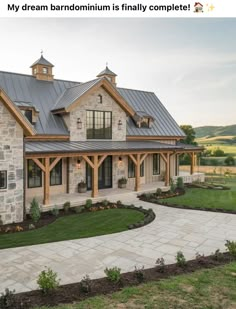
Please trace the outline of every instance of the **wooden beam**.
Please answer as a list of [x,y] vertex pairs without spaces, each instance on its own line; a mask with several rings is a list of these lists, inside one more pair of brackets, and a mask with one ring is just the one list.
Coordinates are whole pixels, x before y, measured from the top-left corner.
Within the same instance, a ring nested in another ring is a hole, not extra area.
[[142,163],[148,155],[148,153],[144,153],[146,154],[143,154],[140,160],[140,164],[142,164]]
[[165,186],[169,186],[170,184],[170,155],[168,152],[166,155],[167,162],[166,160],[166,173]]
[[40,162],[38,158],[32,158],[32,159],[39,168],[44,172],[45,172],[45,166]]
[[[167,162],[167,158],[164,153],[160,153],[160,155],[164,161],[166,164]],[[167,154],[166,153],[166,155],[167,155]]]
[[93,198],[98,196],[98,155],[94,155],[93,169],[92,174],[92,196]]
[[99,160],[98,163],[98,167],[100,167],[100,166],[106,158],[107,156],[107,154],[103,155]]
[[49,170],[50,164],[50,160],[49,158],[45,158],[45,164],[44,181],[44,196],[43,203],[44,205],[48,205],[49,203],[49,191],[50,185],[49,181],[50,177],[50,168]]
[[89,159],[87,155],[82,155],[82,157],[90,166],[91,167],[94,169],[94,163]]
[[140,191],[140,156],[142,155],[138,154],[137,155],[137,163],[135,169],[135,191]]
[[190,169],[190,173],[191,175],[194,174],[195,168],[195,153],[193,152],[191,153],[190,154],[191,162]]
[[128,154],[131,159],[134,163],[136,165],[137,165],[137,161],[134,156],[133,154]]
[[49,168],[50,172],[62,158],[60,157],[56,157],[58,158],[55,158],[53,162],[51,164]]

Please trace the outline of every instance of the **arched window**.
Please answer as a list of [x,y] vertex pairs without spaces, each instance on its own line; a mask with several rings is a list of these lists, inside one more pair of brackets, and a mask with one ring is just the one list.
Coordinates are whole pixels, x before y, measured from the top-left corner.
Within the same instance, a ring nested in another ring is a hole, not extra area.
[[98,103],[102,104],[103,100],[103,98],[101,94],[99,94],[98,97]]

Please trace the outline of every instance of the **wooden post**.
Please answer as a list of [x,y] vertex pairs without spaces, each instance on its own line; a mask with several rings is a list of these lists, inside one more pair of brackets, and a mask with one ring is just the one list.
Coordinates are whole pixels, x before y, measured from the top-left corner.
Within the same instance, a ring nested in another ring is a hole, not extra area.
[[191,160],[190,173],[191,175],[194,174],[195,168],[195,153],[193,152],[191,153],[190,154]]
[[167,162],[166,160],[166,176],[165,185],[168,186],[170,185],[170,155],[168,152],[166,155]]
[[140,154],[137,154],[136,162],[137,162],[135,170],[136,177],[135,180],[135,191],[139,191],[140,189]]
[[46,157],[45,160],[45,164],[44,168],[45,166],[44,177],[44,196],[43,203],[44,205],[48,205],[49,203],[49,190],[50,186],[49,188],[50,171],[50,164],[49,157]]
[[93,170],[92,177],[93,175],[92,184],[92,196],[93,198],[98,196],[98,155],[94,155],[93,166]]

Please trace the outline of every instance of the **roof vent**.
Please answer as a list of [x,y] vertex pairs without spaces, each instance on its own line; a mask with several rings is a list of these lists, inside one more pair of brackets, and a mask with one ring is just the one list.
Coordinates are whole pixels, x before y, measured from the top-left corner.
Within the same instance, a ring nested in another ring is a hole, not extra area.
[[154,118],[150,115],[147,114],[143,111],[136,111],[135,116],[134,114],[133,119],[135,123],[138,128],[151,128],[153,123],[154,123]]

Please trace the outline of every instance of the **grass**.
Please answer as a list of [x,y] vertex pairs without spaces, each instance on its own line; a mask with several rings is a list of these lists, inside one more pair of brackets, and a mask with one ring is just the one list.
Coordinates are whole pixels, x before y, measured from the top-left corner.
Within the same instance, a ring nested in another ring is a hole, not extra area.
[[127,230],[128,225],[143,220],[144,214],[136,210],[124,209],[111,209],[102,211],[85,213],[58,218],[55,222],[41,228],[35,230],[9,234],[4,234],[0,235],[0,249],[17,247],[38,244],[75,239],[82,238],[114,233]]
[[230,183],[225,184],[231,188],[231,190],[213,190],[209,189],[187,188],[184,195],[176,197],[163,199],[170,204],[183,205],[188,206],[192,208],[198,207],[203,208],[219,208],[229,210],[236,210],[236,183]]
[[[76,304],[67,305],[63,305],[55,307],[51,307],[51,309],[108,309],[123,308],[121,309],[136,308],[140,309],[143,308],[150,309],[154,308],[163,309],[230,309],[236,308],[236,291],[235,287],[236,281],[236,261],[225,266],[207,270],[198,271],[192,274],[177,276],[172,278],[140,285],[141,286],[125,288],[120,292],[105,296],[94,297]],[[40,307],[40,309],[46,309],[48,307]]]

